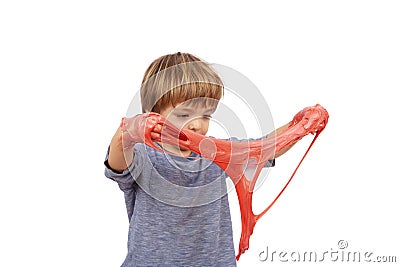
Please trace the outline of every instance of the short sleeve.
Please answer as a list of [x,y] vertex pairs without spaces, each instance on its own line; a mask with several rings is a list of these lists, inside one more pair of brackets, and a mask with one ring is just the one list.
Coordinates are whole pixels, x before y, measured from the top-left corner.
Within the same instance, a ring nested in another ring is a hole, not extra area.
[[275,158],[268,160],[264,166],[264,168],[269,167],[274,167],[275,165]]
[[[249,142],[253,141],[260,140],[267,137],[268,136],[266,136],[259,138],[255,139],[251,138],[247,139],[239,139],[235,137],[232,137],[228,139],[223,139],[226,140],[236,142]],[[263,167],[264,168],[274,167],[275,165],[275,158],[272,158],[267,161]]]

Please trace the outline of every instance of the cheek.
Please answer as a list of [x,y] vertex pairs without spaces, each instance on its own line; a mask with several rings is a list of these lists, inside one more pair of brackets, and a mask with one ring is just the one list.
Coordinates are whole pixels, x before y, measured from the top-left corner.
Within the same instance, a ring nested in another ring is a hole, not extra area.
[[177,118],[173,116],[171,116],[168,118],[168,122],[169,121],[176,127],[180,129],[184,127],[185,126],[186,126],[187,121],[183,119]]
[[204,130],[207,131],[208,131],[210,120],[207,120],[204,124]]
[[200,130],[199,128],[201,134],[205,135],[208,131],[209,127],[209,120],[206,120],[204,118],[201,122]]

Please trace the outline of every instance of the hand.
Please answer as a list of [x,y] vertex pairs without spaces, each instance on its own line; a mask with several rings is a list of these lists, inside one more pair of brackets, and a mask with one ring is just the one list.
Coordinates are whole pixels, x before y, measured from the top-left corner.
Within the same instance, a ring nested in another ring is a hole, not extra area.
[[122,131],[121,136],[122,144],[124,149],[129,149],[133,147],[137,143],[145,143],[145,139],[159,140],[162,127],[162,115],[155,113],[146,113],[142,114],[139,114],[133,117],[128,118],[124,117],[121,122],[120,126]]
[[317,104],[317,105],[305,108],[296,114],[290,124],[290,126],[292,126],[300,123],[300,124],[304,129],[310,133],[314,134],[315,132],[319,132],[323,130],[324,129],[329,117],[329,115],[325,108],[324,109],[321,105]]

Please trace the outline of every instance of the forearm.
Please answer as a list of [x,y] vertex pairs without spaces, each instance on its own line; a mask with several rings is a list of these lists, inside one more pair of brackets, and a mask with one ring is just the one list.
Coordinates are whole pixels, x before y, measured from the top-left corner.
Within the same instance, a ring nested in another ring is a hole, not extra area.
[[128,166],[130,166],[133,160],[134,155],[133,150],[133,148],[125,149],[123,148],[122,139],[122,134],[121,127],[118,127],[118,128],[111,141],[109,150],[108,161],[109,166],[114,170],[123,172],[121,171],[125,170]]
[[[294,143],[293,145],[291,145],[281,150],[276,152],[274,158],[277,158],[284,154],[293,147]],[[276,129],[274,133],[273,134],[277,135],[289,128],[290,124],[290,122]]]
[[279,134],[285,130],[289,128],[290,124],[290,122],[276,129],[275,132],[276,135]]

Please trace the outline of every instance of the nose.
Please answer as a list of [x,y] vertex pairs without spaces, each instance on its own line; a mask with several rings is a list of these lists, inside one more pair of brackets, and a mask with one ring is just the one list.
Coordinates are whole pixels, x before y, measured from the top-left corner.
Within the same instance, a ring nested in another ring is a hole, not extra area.
[[204,126],[204,122],[205,123],[202,118],[197,118],[190,120],[187,124],[187,129],[191,130],[195,132],[197,132],[201,130]]

